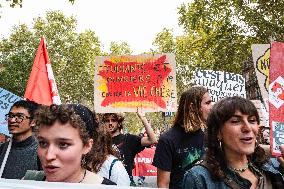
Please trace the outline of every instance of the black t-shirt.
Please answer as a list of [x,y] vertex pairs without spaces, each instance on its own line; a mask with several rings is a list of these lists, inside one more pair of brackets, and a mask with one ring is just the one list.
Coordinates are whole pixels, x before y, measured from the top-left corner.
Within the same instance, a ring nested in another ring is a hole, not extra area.
[[162,170],[166,171],[171,172],[170,179],[169,188],[173,189],[177,188],[181,188],[182,181],[185,171],[191,168],[195,162],[199,160],[204,153],[203,141],[204,137],[204,132],[200,129],[193,133],[186,133],[183,127],[177,125],[167,131],[166,133],[162,134],[158,142],[154,156],[153,165]]
[[135,135],[129,134],[120,134],[112,138],[113,144],[119,149],[120,153],[121,156],[126,169],[130,177],[131,175],[132,177],[132,171],[134,167],[134,161],[135,155],[142,151],[144,148],[145,147],[141,146],[141,137]]

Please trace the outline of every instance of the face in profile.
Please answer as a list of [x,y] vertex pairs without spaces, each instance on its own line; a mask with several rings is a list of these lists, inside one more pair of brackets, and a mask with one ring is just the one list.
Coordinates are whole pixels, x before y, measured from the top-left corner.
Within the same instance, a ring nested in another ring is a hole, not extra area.
[[234,115],[228,120],[226,121],[218,134],[218,139],[221,139],[223,149],[226,155],[234,155],[238,156],[243,155],[249,155],[253,153],[255,148],[256,138],[258,131],[258,125],[256,116],[243,114],[239,111],[236,111]]
[[201,109],[202,117],[203,121],[206,121],[209,114],[212,108],[212,101],[210,96],[208,92],[204,94],[202,98],[201,105]]
[[39,143],[38,150],[38,155],[42,164],[44,172],[45,172],[46,180],[50,182],[78,182],[80,178],[82,170],[81,163],[82,156],[90,151],[92,146],[92,139],[84,146],[82,140],[80,137],[78,129],[71,126],[69,122],[63,125],[57,121],[51,126],[41,125],[38,132],[38,139]]
[[117,133],[115,132],[119,131],[119,126],[118,121],[113,117],[115,116],[111,115],[107,117],[104,122],[107,132],[112,133]]

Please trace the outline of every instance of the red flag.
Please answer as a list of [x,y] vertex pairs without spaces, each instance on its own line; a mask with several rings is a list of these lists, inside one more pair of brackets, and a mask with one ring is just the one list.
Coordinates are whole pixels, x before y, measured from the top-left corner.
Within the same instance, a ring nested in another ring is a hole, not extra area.
[[28,82],[25,93],[24,97],[27,99],[32,100],[38,103],[46,105],[57,104],[61,104],[60,98],[58,92],[54,77],[52,70],[45,43],[44,42],[44,38],[42,37],[38,48],[32,69]]

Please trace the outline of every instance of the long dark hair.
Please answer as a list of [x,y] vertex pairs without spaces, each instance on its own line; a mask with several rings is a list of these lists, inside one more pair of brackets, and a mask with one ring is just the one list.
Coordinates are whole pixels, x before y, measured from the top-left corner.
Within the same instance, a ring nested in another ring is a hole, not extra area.
[[196,86],[182,93],[181,97],[180,98],[179,104],[176,116],[174,121],[174,125],[180,125],[184,127],[186,133],[187,132],[193,132],[203,127],[205,127],[205,123],[202,119],[201,104],[204,94],[208,92],[206,88],[201,86]]
[[[208,166],[209,170],[213,176],[213,178],[219,180],[225,178],[225,172],[227,168],[227,164],[224,152],[220,146],[218,139],[218,134],[220,130],[223,126],[225,122],[229,120],[235,113],[236,111],[240,111],[241,113],[246,115],[255,116],[258,124],[260,123],[259,115],[256,108],[252,102],[241,97],[235,96],[233,97],[227,97],[221,100],[214,105],[207,119],[207,134],[206,138],[207,144],[208,149],[207,149],[205,157],[205,161]],[[257,146],[253,154],[249,156],[250,161],[256,165],[256,166],[260,166],[267,162],[267,157],[264,151],[261,147]]]
[[94,142],[92,150],[92,160],[91,167],[93,172],[97,173],[100,169],[102,165],[105,161],[109,155],[112,155],[118,158],[119,158],[119,154],[118,151],[115,150],[112,145],[112,139],[111,134],[106,131],[106,128],[99,124],[99,120],[96,119],[96,113],[94,110],[93,113],[95,120],[96,125],[95,128]]

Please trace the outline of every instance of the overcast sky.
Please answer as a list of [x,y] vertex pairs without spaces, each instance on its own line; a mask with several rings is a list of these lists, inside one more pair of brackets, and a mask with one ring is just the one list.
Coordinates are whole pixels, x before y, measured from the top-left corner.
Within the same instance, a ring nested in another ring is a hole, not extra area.
[[90,29],[94,31],[104,46],[104,50],[108,50],[111,41],[122,42],[124,41],[128,43],[135,54],[138,54],[149,50],[152,46],[155,37],[164,27],[173,29],[175,36],[182,34],[182,28],[178,26],[178,18],[177,9],[181,4],[190,2],[192,0],[75,0],[75,4],[73,5],[66,0],[23,0],[23,8],[9,8],[4,0],[0,0],[4,7],[0,9],[1,13],[0,24],[0,37],[7,37],[12,28],[12,26],[24,23],[32,27],[33,18],[40,16],[44,16],[47,10],[59,10],[68,16],[72,15],[76,17],[78,21],[78,31],[80,32],[86,29]]

